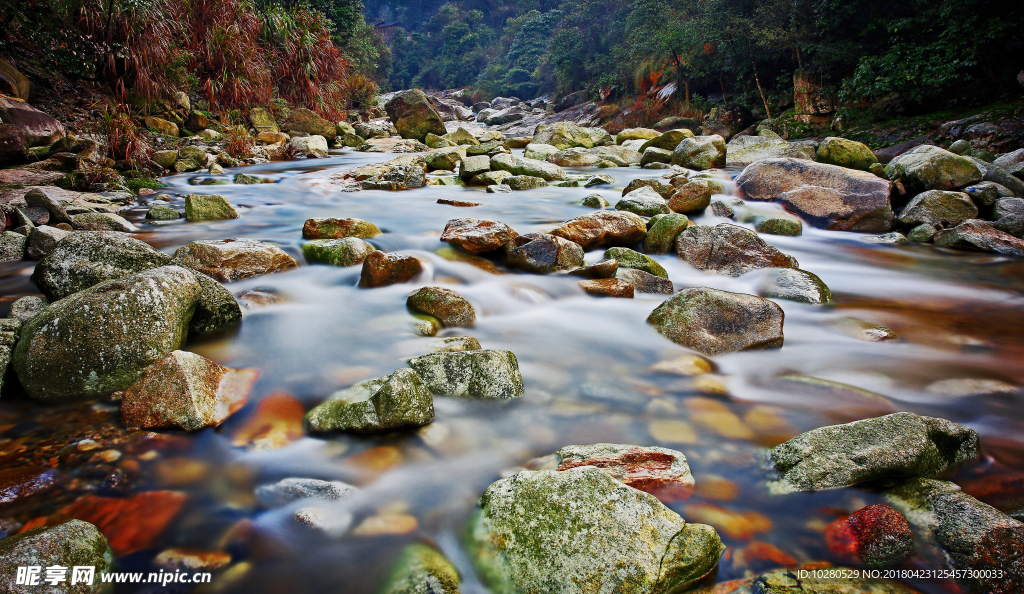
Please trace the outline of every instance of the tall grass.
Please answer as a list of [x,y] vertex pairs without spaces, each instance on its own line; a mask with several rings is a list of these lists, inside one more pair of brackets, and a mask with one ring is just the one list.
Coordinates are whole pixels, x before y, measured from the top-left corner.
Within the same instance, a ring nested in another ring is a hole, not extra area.
[[96,47],[97,74],[124,98],[129,92],[149,102],[182,88],[202,95],[214,110],[266,105],[275,96],[310,108],[331,119],[342,119],[347,109],[367,101],[377,91],[373,82],[353,72],[348,60],[331,41],[328,22],[321,13],[299,7],[286,8],[279,4],[254,5],[247,0],[82,0],[76,22],[79,32]]

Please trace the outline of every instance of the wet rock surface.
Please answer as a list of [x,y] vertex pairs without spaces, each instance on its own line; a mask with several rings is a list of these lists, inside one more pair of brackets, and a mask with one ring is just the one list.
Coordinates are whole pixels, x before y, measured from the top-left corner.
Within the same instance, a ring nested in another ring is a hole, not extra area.
[[565,446],[556,453],[557,470],[562,471],[582,466],[595,466],[619,482],[648,493],[665,502],[686,500],[692,493],[695,484],[685,457],[681,452],[666,448],[601,443],[593,445]]
[[601,278],[588,280],[578,281],[578,286],[585,292],[590,295],[600,297],[633,298],[635,290],[633,285],[626,281],[614,278]]
[[647,230],[644,220],[639,216],[632,213],[604,211],[584,215],[571,220],[553,230],[550,234],[567,239],[579,245],[586,251],[600,247],[631,246],[639,242],[646,236]]
[[366,288],[371,288],[406,282],[419,275],[422,271],[422,263],[413,256],[383,252],[376,250],[367,255],[363,261],[359,285]]
[[306,415],[305,422],[311,432],[347,431],[359,433],[372,433],[417,427],[430,423],[434,418],[433,398],[423,380],[414,370],[400,369],[388,376],[362,382],[332,395],[328,400],[314,408]]
[[330,481],[308,478],[293,477],[283,479],[274,483],[260,486],[255,490],[255,495],[261,506],[269,508],[280,507],[295,501],[306,499],[319,499],[333,501],[346,499],[353,496],[357,491],[355,487],[342,481]]
[[476,313],[471,303],[466,299],[453,290],[441,287],[424,287],[408,297],[406,306],[413,311],[437,317],[446,327],[461,327],[472,326],[476,321]]
[[721,224],[714,227],[699,225],[690,226],[678,235],[675,242],[675,251],[679,257],[698,270],[731,276],[738,276],[755,269],[774,267],[798,267],[798,263],[793,257],[783,253],[763,240],[750,230],[732,224]]
[[529,233],[514,238],[505,248],[506,260],[509,266],[535,273],[544,274],[564,270],[573,270],[584,264],[584,251],[577,243],[553,234],[543,234]]
[[460,581],[458,571],[444,555],[433,547],[419,542],[405,546],[398,558],[393,564],[388,578],[380,594],[458,594]]
[[782,299],[812,304],[825,305],[832,303],[832,293],[826,284],[815,274],[795,268],[773,268],[768,270],[765,278],[759,285],[758,292],[760,296],[772,299]]
[[192,242],[177,250],[174,255],[174,262],[197,271],[221,282],[231,282],[290,269],[297,267],[297,262],[279,247],[271,243],[244,239],[210,240]]
[[782,346],[784,313],[780,307],[764,298],[701,287],[685,289],[656,308],[647,319],[659,332],[674,342],[707,355],[716,355],[751,349],[777,348]]
[[999,230],[986,221],[973,219],[967,220],[953,228],[940,230],[935,233],[933,239],[936,245],[958,249],[991,252],[1015,256],[1024,256],[1024,241],[1008,233]]
[[352,266],[363,262],[369,254],[375,251],[374,245],[355,237],[347,237],[339,239],[320,239],[311,241],[302,245],[303,256],[310,264],[327,264],[335,266]]
[[978,457],[979,437],[974,430],[943,419],[919,416],[912,413],[902,412],[846,424],[819,428],[800,435],[771,450],[771,458],[780,474],[783,486],[796,490],[808,491],[844,487],[878,479],[897,477],[934,477]]
[[509,243],[517,236],[516,232],[500,221],[467,218],[449,220],[441,236],[441,241],[450,243],[471,253],[482,253],[497,250]]
[[525,391],[516,356],[511,352],[502,350],[468,350],[453,352],[439,352],[411,359],[409,364],[422,378],[426,386],[432,391],[442,395],[460,398],[491,399],[509,399],[518,398]]
[[898,511],[886,505],[875,504],[865,507],[847,517],[836,520],[826,529],[826,539],[830,552],[850,563],[861,563],[869,567],[878,569],[896,567],[912,555],[914,550],[914,535],[908,522]]
[[303,239],[337,239],[351,237],[368,239],[377,236],[382,232],[374,225],[361,219],[351,218],[340,219],[336,218],[313,218],[305,221],[303,228]]
[[523,471],[491,485],[480,500],[480,509],[472,519],[468,538],[477,570],[494,592],[538,591],[572,593],[592,591],[612,591],[624,593],[665,592],[685,588],[713,570],[724,547],[715,531],[707,525],[689,524],[650,495],[620,483],[596,467],[586,466],[560,471]]

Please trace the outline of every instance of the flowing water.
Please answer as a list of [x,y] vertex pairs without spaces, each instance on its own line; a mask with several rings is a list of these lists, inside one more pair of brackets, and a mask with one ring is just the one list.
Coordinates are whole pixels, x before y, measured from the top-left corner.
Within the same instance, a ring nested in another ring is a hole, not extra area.
[[[526,274],[456,254],[438,239],[448,219],[463,217],[499,219],[520,233],[548,231],[560,222],[588,212],[578,201],[597,190],[613,203],[629,180],[662,173],[637,169],[604,169],[617,183],[593,188],[544,188],[508,194],[488,194],[479,188],[436,186],[401,192],[339,192],[329,178],[355,166],[385,160],[393,155],[336,153],[330,159],[272,163],[235,169],[263,178],[263,185],[189,185],[210,176],[179,175],[163,179],[178,208],[185,193],[224,194],[242,213],[237,221],[144,223],[142,206],[128,214],[143,230],[135,236],[169,253],[192,240],[245,237],[278,243],[304,265],[296,269],[227,285],[235,295],[251,289],[275,295],[278,303],[249,307],[237,332],[186,347],[226,366],[260,370],[249,404],[218,428],[192,434],[176,453],[147,458],[133,487],[183,490],[190,501],[149,549],[124,558],[121,565],[143,567],[154,552],[171,545],[227,550],[237,562],[250,562],[233,592],[374,592],[401,545],[421,539],[436,543],[460,569],[465,593],[482,592],[461,545],[461,530],[487,484],[567,444],[611,442],[672,447],[685,452],[698,485],[690,500],[668,504],[685,518],[715,525],[728,548],[714,578],[723,581],[788,564],[830,560],[821,532],[832,519],[878,500],[876,493],[855,488],[782,497],[768,493],[765,448],[815,427],[903,410],[952,419],[980,431],[986,455],[956,478],[967,490],[1005,510],[1024,503],[1021,390],[1004,387],[1024,384],[1024,260],[941,250],[928,246],[889,246],[866,243],[862,235],[805,228],[802,237],[761,236],[826,281],[836,297],[832,308],[779,301],[785,311],[784,348],[714,357],[714,373],[690,377],[653,371],[651,365],[687,354],[644,322],[665,296],[638,294],[634,300],[585,296],[571,276]],[[297,415],[343,387],[405,367],[405,359],[429,352],[436,339],[417,335],[404,298],[425,284],[452,287],[472,302],[478,314],[475,327],[443,330],[438,336],[472,335],[486,348],[512,350],[519,360],[526,388],[523,398],[505,403],[435,398],[436,421],[421,430],[375,437],[339,435],[316,438],[295,434]],[[358,289],[359,267],[305,266],[301,256],[301,224],[310,217],[358,217],[374,223],[385,232],[369,241],[380,249],[413,254],[428,263],[422,276],[408,283],[375,289]],[[361,487],[358,497],[325,508],[336,518],[351,516],[354,529],[335,539],[300,525],[291,517],[300,504],[262,512],[251,497],[254,486],[293,476],[343,480]],[[763,276],[756,272],[737,278],[701,273],[671,254],[657,257],[677,288],[703,286],[754,294]],[[1,289],[6,296],[35,293],[24,264],[5,268]],[[39,416],[41,407],[10,400],[0,404],[5,429]],[[901,339],[872,343],[854,319],[891,328]],[[996,380],[1003,390],[979,396],[952,379]],[[948,582],[912,582],[926,593],[956,591]],[[438,197],[480,202],[475,208],[459,208],[436,203]],[[257,439],[266,427],[279,428],[276,439]],[[116,406],[99,403],[91,408],[115,412]],[[708,212],[699,223],[722,223]]]

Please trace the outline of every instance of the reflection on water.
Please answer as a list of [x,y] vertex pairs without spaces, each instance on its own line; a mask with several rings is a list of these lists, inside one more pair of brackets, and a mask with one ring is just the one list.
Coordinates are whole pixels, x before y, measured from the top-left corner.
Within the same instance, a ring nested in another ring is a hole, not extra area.
[[[1017,481],[1024,467],[1019,440],[1024,416],[1019,389],[988,395],[967,394],[976,383],[941,380],[998,380],[984,386],[1024,383],[1024,261],[985,255],[947,252],[924,246],[891,247],[864,243],[859,235],[805,228],[803,237],[762,236],[822,278],[835,294],[835,307],[827,309],[785,301],[785,348],[716,357],[714,373],[690,377],[652,370],[650,366],[688,353],[647,326],[644,319],[664,297],[642,294],[630,301],[585,296],[572,277],[521,274],[459,258],[438,239],[448,219],[467,216],[502,220],[520,233],[542,232],[586,211],[579,200],[596,190],[613,203],[629,180],[661,173],[634,169],[602,169],[616,178],[616,184],[594,188],[546,188],[510,194],[486,194],[482,189],[438,186],[403,192],[338,192],[328,178],[354,166],[385,160],[389,155],[344,153],[325,160],[249,166],[215,178],[227,180],[239,170],[273,182],[256,185],[189,185],[189,174],[164,179],[179,209],[185,193],[219,193],[239,207],[241,218],[232,221],[146,224],[143,206],[127,215],[144,230],[136,236],[169,253],[192,240],[243,237],[276,242],[301,262],[301,224],[310,217],[357,217],[373,222],[386,233],[369,241],[382,250],[412,253],[429,262],[420,278],[408,284],[369,290],[357,288],[359,269],[310,266],[228,285],[234,293],[257,289],[279,302],[248,309],[237,333],[188,347],[224,365],[260,369],[251,404],[219,428],[192,435],[183,454],[147,465],[145,485],[188,492],[190,503],[157,544],[223,549],[254,566],[236,589],[240,592],[374,592],[391,558],[404,543],[421,538],[438,543],[466,576],[463,592],[481,592],[459,543],[463,523],[485,486],[522,464],[571,443],[613,442],[671,446],[686,453],[698,485],[693,498],[669,505],[688,519],[714,524],[729,547],[716,576],[723,581],[785,564],[829,559],[820,530],[837,515],[876,501],[875,494],[856,489],[774,497],[765,488],[764,448],[813,427],[902,410],[948,418],[979,430],[989,456],[960,476],[985,484],[985,477]],[[434,339],[416,335],[404,303],[410,291],[427,283],[451,287],[474,303],[478,320],[473,328],[444,330],[439,336],[473,335],[487,348],[512,350],[520,362],[527,395],[511,404],[436,399],[436,422],[417,432],[376,437],[305,438],[296,429],[299,415],[338,389],[403,367],[407,358],[428,352]],[[252,486],[290,476],[341,479],[362,487],[361,495],[334,507],[335,514],[353,514],[353,532],[337,540],[313,533],[291,520],[298,504],[264,513],[254,507]],[[699,285],[753,294],[761,278],[757,271],[738,278],[703,274],[670,255],[656,256],[678,289]],[[24,265],[8,265],[0,281],[5,297],[34,292]],[[902,339],[884,342],[863,341],[852,318],[893,329]],[[985,499],[1006,507],[1022,497],[990,488]],[[480,202],[472,209],[436,204],[439,197]],[[922,591],[944,591],[934,583],[919,583]],[[700,223],[725,222],[708,214]]]

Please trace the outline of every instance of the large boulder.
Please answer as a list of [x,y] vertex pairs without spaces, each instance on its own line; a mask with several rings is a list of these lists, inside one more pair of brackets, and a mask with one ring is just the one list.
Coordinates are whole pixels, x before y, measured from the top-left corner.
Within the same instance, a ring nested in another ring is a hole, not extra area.
[[177,266],[164,266],[98,284],[55,302],[33,318],[23,329],[13,357],[13,365],[23,387],[32,398],[46,400],[96,396],[127,388],[154,361],[181,347],[187,336],[189,324],[202,292],[202,287],[193,272]]
[[902,225],[913,226],[926,223],[930,225],[937,225],[941,223],[952,225],[957,225],[965,220],[977,218],[978,209],[967,193],[936,190],[928,190],[914,197],[903,210],[897,219]]
[[500,221],[486,219],[461,218],[448,221],[441,236],[440,241],[449,243],[472,253],[483,253],[500,249],[513,240],[518,235],[515,231]]
[[877,163],[878,159],[868,146],[860,142],[838,137],[828,137],[823,140],[817,150],[815,158],[818,162],[836,165],[842,167],[859,170],[868,170],[872,164]]
[[658,218],[652,218],[645,238],[643,242],[643,251],[647,253],[664,254],[672,251],[675,245],[675,241],[679,234],[691,225],[691,221],[683,214],[671,213]]
[[885,500],[903,514],[925,538],[928,543],[935,542],[942,551],[925,550],[926,562],[934,563],[946,570],[959,570],[964,576],[959,580],[966,591],[1005,594],[1020,592],[1024,589],[1024,524],[965,493],[955,483],[925,478],[911,478],[904,480],[884,492]]
[[613,163],[617,166],[627,166],[641,161],[641,153],[624,146],[616,146],[601,146],[589,149],[581,148],[570,148],[559,151],[545,158],[549,162],[564,167],[584,167],[596,165],[606,166]]
[[505,247],[506,262],[509,266],[535,273],[544,274],[564,270],[571,270],[583,265],[584,261],[584,249],[576,243],[562,237],[551,234],[530,233],[514,237]]
[[121,412],[124,425],[131,427],[154,428],[178,428],[191,431],[218,426],[247,402],[250,389],[258,374],[254,369],[237,370],[223,367],[197,354],[176,350],[151,364],[132,385],[123,391],[115,393],[114,397],[121,400]]
[[[0,590],[13,594],[43,593],[48,594],[93,594],[104,590],[99,575],[110,571],[114,562],[114,554],[106,539],[96,526],[88,522],[72,519],[56,525],[39,527],[11,536],[0,541]],[[37,585],[18,583],[19,569],[29,567],[43,568]],[[47,576],[45,568],[62,567],[67,571],[65,582],[52,585],[44,581]],[[86,567],[93,571],[95,578],[89,583],[84,579],[72,585],[73,570],[77,567]]]
[[223,195],[217,195],[188,194],[185,199],[185,212],[187,220],[222,220],[239,218],[237,211]]
[[969,219],[950,229],[944,229],[935,233],[933,240],[936,245],[958,249],[991,252],[1015,256],[1024,256],[1024,240],[997,229],[987,222],[979,219]]
[[746,200],[779,202],[817,228],[878,233],[891,230],[893,215],[890,199],[891,189],[889,182],[867,172],[793,158],[763,159],[748,166],[736,179],[738,195]]
[[552,124],[538,126],[531,142],[534,143],[551,145],[561,150],[574,147],[591,148],[598,146],[610,144],[614,142],[611,136],[601,128],[585,128],[570,122],[557,122]]
[[290,269],[299,266],[294,259],[275,244],[249,239],[204,240],[192,242],[178,249],[174,255],[175,263],[193,269],[221,282],[231,282]]
[[802,144],[790,143],[778,137],[754,136],[739,136],[730,140],[726,147],[726,167],[744,167],[758,161],[773,158],[793,158],[811,160],[815,158],[814,148]]
[[711,356],[739,351],[782,347],[784,339],[783,333],[784,313],[779,306],[765,298],[701,287],[684,289],[657,307],[647,319],[659,332],[677,344]]
[[511,351],[501,350],[477,350],[434,353],[411,359],[409,363],[433,392],[451,397],[481,399],[513,399],[522,396],[524,389],[523,382],[516,357]]
[[665,132],[656,137],[649,140],[642,145],[638,150],[642,155],[650,148],[655,148],[672,152],[684,140],[694,138],[694,133],[688,129],[674,129]]
[[311,410],[305,417],[306,426],[313,432],[346,431],[361,433],[374,433],[423,426],[434,420],[433,396],[417,373],[410,369],[399,369],[390,375],[362,382],[332,395],[328,400]]
[[258,107],[250,110],[248,116],[249,122],[254,129],[259,133],[266,132],[275,133],[279,133],[279,128],[273,115],[268,109]]
[[119,233],[82,231],[70,234],[62,239],[37,263],[31,279],[43,294],[51,301],[57,301],[101,282],[169,264],[170,257],[141,241]]
[[426,175],[422,166],[418,164],[403,163],[395,161],[360,167],[351,171],[348,176],[358,182],[358,188],[365,190],[379,190],[396,191],[419,188],[426,185]]
[[626,194],[623,198],[616,202],[615,207],[616,210],[629,212],[642,216],[651,217],[658,214],[669,214],[669,206],[661,195],[654,189],[648,186],[642,186]]
[[751,230],[724,222],[714,227],[703,225],[691,225],[677,236],[675,245],[677,255],[698,270],[732,276],[739,276],[757,268],[788,267],[797,268],[799,265],[795,258],[784,253],[767,243]]
[[979,454],[979,435],[974,430],[943,419],[919,416],[908,411],[815,429],[799,435],[771,450],[771,458],[780,476],[781,487],[790,490],[810,491],[846,487],[874,480],[898,477],[935,477],[953,469],[962,462],[974,460]]
[[724,138],[716,134],[708,136],[699,136],[682,140],[673,150],[673,163],[691,169],[704,170],[725,167],[727,150]]
[[1019,238],[1024,237],[1024,198],[1010,197],[1012,198],[1003,198],[995,202],[993,209],[993,227],[999,230],[1015,236]]
[[602,247],[613,247],[617,246],[630,247],[643,240],[647,232],[646,222],[638,215],[622,211],[599,211],[574,218],[553,230],[551,234],[579,244],[585,251]]
[[885,171],[890,180],[902,180],[908,190],[915,193],[930,190],[957,190],[983,180],[983,173],[975,163],[969,158],[958,155],[932,145],[921,145],[894,158],[886,167]]
[[494,483],[485,492],[468,530],[469,548],[479,574],[495,594],[523,592],[574,594],[601,592],[624,594],[670,593],[683,590],[713,570],[724,547],[713,528],[699,524],[689,524],[653,496],[623,484],[592,465],[560,470],[523,471]]
[[557,181],[564,180],[566,175],[564,169],[552,163],[530,159],[507,154],[499,154],[489,160],[491,169],[508,171],[514,175],[523,175],[542,178],[546,181]]
[[321,136],[328,140],[332,140],[336,137],[337,131],[337,125],[323,118],[313,111],[306,108],[297,108],[291,110],[288,116],[283,123],[283,128],[288,131],[297,132],[303,132],[312,136]]
[[38,110],[21,100],[0,95],[0,163],[21,161],[26,158],[28,149],[36,147],[49,146],[65,135],[64,127],[54,118]]
[[385,104],[385,110],[400,135],[404,138],[417,140],[423,142],[429,132],[441,136],[447,133],[443,120],[434,108],[428,96],[422,91],[418,89],[411,89],[399,93]]

